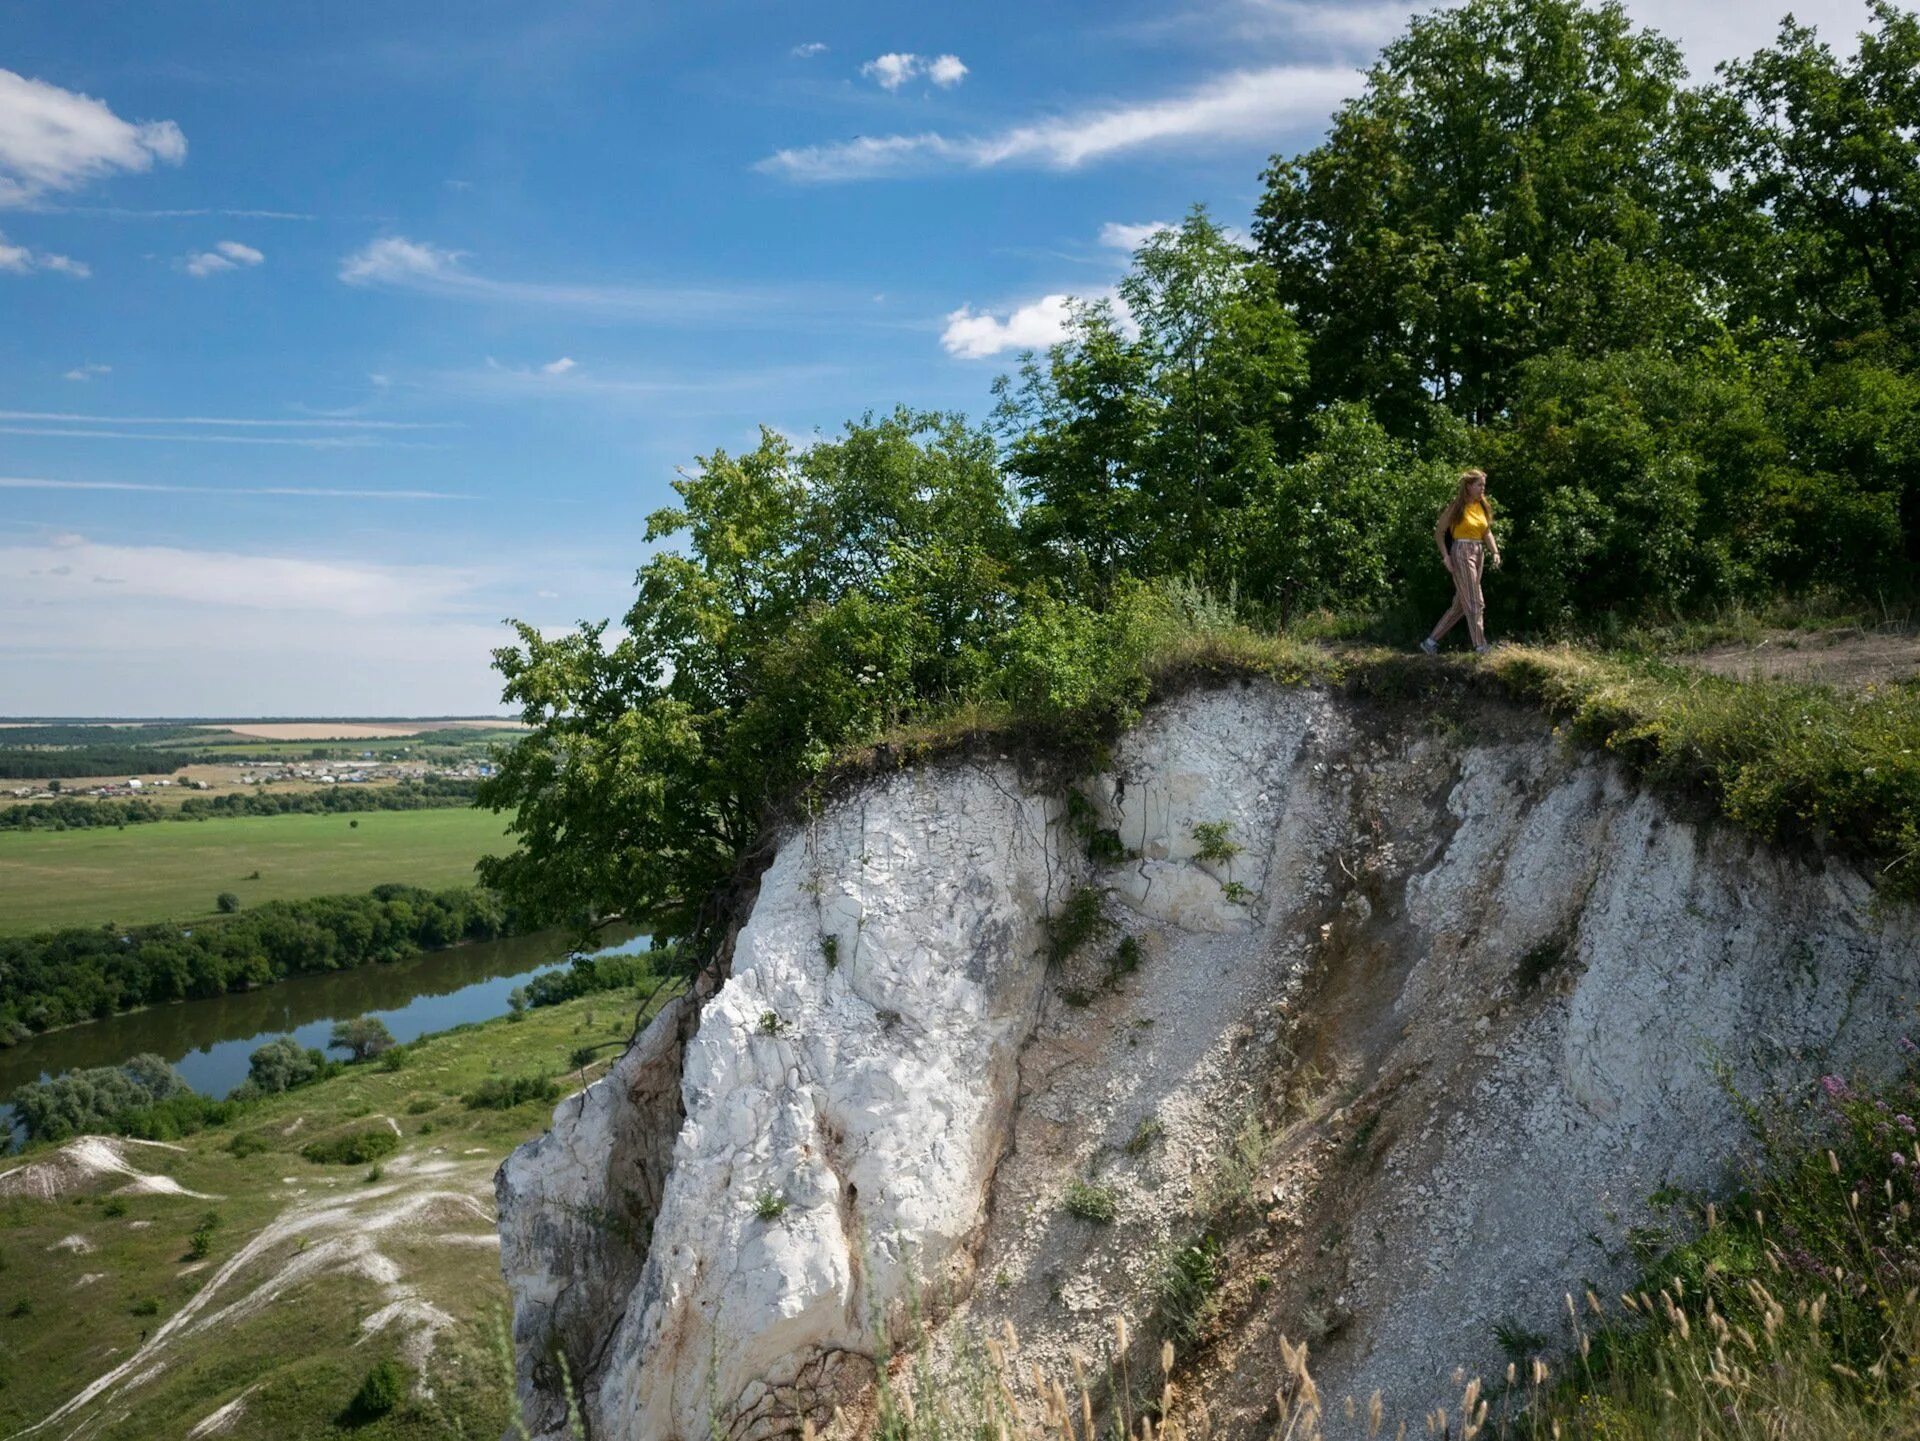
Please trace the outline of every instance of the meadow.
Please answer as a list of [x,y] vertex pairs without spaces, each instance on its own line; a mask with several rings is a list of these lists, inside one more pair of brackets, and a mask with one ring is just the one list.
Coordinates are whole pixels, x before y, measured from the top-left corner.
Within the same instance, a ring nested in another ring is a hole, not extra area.
[[[553,1103],[534,1099],[506,1109],[470,1108],[462,1099],[486,1083],[540,1075],[576,1085],[575,1050],[601,1046],[596,1072],[635,1024],[634,993],[593,995],[425,1038],[385,1062],[356,1065],[337,1077],[262,1100],[233,1125],[192,1135],[176,1147],[114,1142],[139,1177],[69,1167],[38,1195],[0,1194],[0,1434],[33,1424],[152,1343],[134,1371],[154,1368],[131,1395],[116,1391],[68,1422],[92,1415],[102,1437],[184,1436],[216,1409],[245,1394],[232,1434],[296,1439],[340,1434],[343,1413],[371,1366],[391,1356],[409,1363],[408,1398],[391,1414],[353,1429],[365,1441],[402,1437],[498,1437],[507,1422],[508,1374],[494,1348],[507,1303],[493,1234],[491,1173],[512,1147],[546,1128]],[[304,1154],[312,1143],[372,1131],[398,1141],[376,1164],[322,1163]],[[18,1159],[24,1164],[62,1154],[42,1147]]]
[[245,907],[260,901],[362,892],[389,881],[435,888],[474,883],[473,864],[485,852],[502,849],[503,821],[490,812],[459,808],[409,811],[223,818],[203,822],[134,826],[121,830],[0,832],[0,934],[21,934],[61,926],[199,919],[214,914],[218,894],[231,891]]

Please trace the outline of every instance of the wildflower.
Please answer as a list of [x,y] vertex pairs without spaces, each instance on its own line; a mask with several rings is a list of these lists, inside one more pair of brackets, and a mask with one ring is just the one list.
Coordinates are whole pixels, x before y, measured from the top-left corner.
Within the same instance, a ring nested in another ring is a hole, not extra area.
[[1828,1097],[1834,1099],[1844,1099],[1848,1097],[1849,1091],[1846,1083],[1839,1075],[1829,1074],[1820,1078],[1819,1085]]

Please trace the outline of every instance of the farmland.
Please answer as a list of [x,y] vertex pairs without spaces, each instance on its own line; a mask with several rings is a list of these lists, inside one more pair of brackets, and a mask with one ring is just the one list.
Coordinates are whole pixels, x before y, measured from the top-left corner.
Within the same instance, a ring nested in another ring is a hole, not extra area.
[[218,893],[233,892],[244,907],[260,901],[359,892],[389,881],[436,887],[471,884],[473,864],[482,854],[502,848],[502,821],[491,813],[462,808],[344,814],[247,817],[109,829],[0,833],[0,933],[19,934],[58,926],[198,919],[213,914]]

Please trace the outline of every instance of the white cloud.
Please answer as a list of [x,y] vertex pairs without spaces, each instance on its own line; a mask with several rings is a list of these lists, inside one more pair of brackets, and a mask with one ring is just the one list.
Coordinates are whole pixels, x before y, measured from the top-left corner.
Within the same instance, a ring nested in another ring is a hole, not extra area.
[[338,417],[272,418],[206,416],[126,416],[20,410],[0,410],[0,420],[115,425],[163,425],[196,427],[402,431],[431,430],[454,428],[451,422],[378,420]]
[[41,270],[62,274],[77,279],[85,279],[91,276],[90,266],[65,255],[46,252],[35,252],[26,247],[9,243],[0,233],[0,272],[15,274],[27,274]]
[[64,377],[70,381],[87,382],[97,377],[111,373],[112,367],[106,364],[84,363],[64,373]]
[[369,562],[363,559],[124,544],[68,535],[10,545],[0,543],[0,668],[8,677],[8,704],[26,713],[74,714],[445,713],[496,707],[500,683],[489,669],[489,650],[504,638],[493,618],[513,606],[488,590],[497,577],[479,568]]
[[1343,98],[1360,88],[1361,75],[1350,68],[1285,65],[1218,76],[1178,97],[1115,106],[1016,126],[986,136],[950,137],[937,132],[860,138],[847,142],[779,151],[758,163],[757,169],[805,181],[841,181],[913,174],[940,168],[986,168],[1013,164],[1064,170],[1139,149],[1193,148],[1234,141],[1256,141],[1271,145],[1284,127],[1326,118]]
[[918,72],[922,63],[916,54],[893,52],[881,55],[863,64],[860,71],[862,75],[872,79],[885,90],[896,91]]
[[348,285],[409,290],[449,298],[577,312],[603,323],[641,317],[655,320],[682,319],[706,325],[728,316],[762,320],[792,310],[800,297],[797,291],[726,289],[686,285],[605,284],[508,280],[477,273],[466,266],[468,254],[400,236],[378,238],[342,259],[338,277]]
[[1132,252],[1136,250],[1157,232],[1178,228],[1171,222],[1150,222],[1134,224],[1108,221],[1101,229],[1099,239],[1101,246]]
[[793,47],[791,54],[795,57],[804,59],[811,58],[827,52],[829,48],[824,42],[813,41],[800,44]]
[[860,73],[890,92],[897,91],[910,80],[923,75],[936,86],[949,88],[960,84],[970,70],[955,54],[944,54],[930,59],[911,52],[889,52],[861,65]]
[[959,84],[969,72],[968,68],[955,54],[944,54],[932,60],[927,67],[927,74],[932,83],[943,88],[950,88]]
[[188,255],[182,263],[188,274],[200,278],[246,266],[259,266],[265,258],[263,252],[251,246],[229,240],[220,242],[211,250]]
[[119,172],[146,172],[157,162],[178,165],[186,158],[187,142],[178,125],[170,120],[134,123],[121,119],[102,101],[0,68],[0,206],[26,204],[47,193],[72,190],[99,178]]
[[1049,294],[1002,317],[963,306],[947,315],[940,342],[949,354],[962,359],[984,359],[1009,351],[1042,350],[1065,337],[1073,297],[1063,294]]
[[36,599],[53,602],[87,584],[124,586],[121,596],[263,611],[301,611],[361,620],[443,609],[475,587],[475,575],[461,568],[433,565],[393,566],[362,562],[101,543],[74,534],[33,545],[0,546],[0,595],[18,594],[28,586],[44,587]]
[[577,367],[577,362],[570,357],[563,356],[540,367],[543,374],[554,376],[564,375]]

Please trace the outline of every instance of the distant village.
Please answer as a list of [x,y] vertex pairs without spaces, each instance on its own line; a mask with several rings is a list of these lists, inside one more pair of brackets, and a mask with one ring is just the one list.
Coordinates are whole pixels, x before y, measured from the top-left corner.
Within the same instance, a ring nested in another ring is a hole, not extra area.
[[[238,773],[235,778],[238,784],[260,786],[291,782],[301,786],[358,785],[438,778],[479,779],[494,774],[492,762],[478,759],[438,765],[412,760],[375,760],[369,751],[356,761],[342,758],[324,761],[237,760],[229,763]],[[204,792],[216,789],[212,782],[199,778],[132,777],[82,786],[60,785],[57,790],[44,783],[14,787],[5,792],[15,799],[50,800],[65,797],[128,799],[175,789]]]

